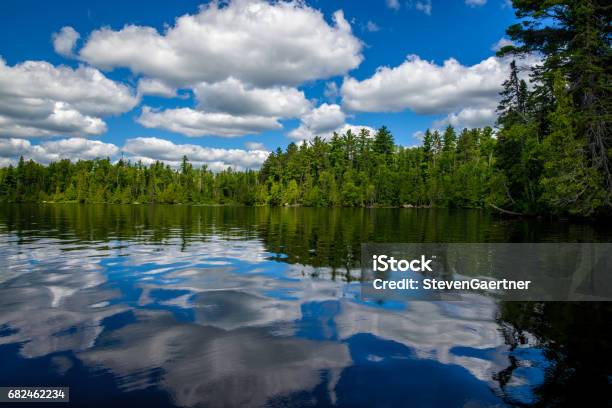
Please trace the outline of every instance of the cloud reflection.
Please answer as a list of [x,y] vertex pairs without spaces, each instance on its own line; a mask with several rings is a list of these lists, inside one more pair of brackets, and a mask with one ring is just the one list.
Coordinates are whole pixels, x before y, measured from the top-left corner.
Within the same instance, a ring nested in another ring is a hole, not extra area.
[[351,361],[347,345],[331,342],[318,342],[291,337],[276,336],[263,329],[247,328],[224,330],[217,327],[178,323],[170,314],[162,312],[137,312],[138,322],[111,333],[103,340],[114,345],[106,347],[101,346],[77,355],[88,365],[112,370],[124,388],[130,390],[145,388],[151,385],[145,378],[153,379],[147,373],[162,367],[163,374],[159,385],[170,392],[175,402],[181,406],[194,406],[198,405],[216,407],[241,406],[262,406],[270,397],[311,389],[321,382],[321,370],[337,371],[350,365]]
[[[486,387],[495,388],[494,375],[508,366],[508,350],[494,317],[498,307],[494,300],[480,296],[461,302],[415,302],[392,305],[361,302],[359,295],[360,270],[349,265],[342,268],[282,261],[288,248],[266,244],[251,232],[236,227],[224,232],[199,219],[187,236],[184,229],[167,225],[162,239],[156,229],[135,228],[135,235],[87,241],[70,232],[47,228],[36,233],[2,234],[0,241],[1,265],[4,272],[0,274],[0,345],[18,344],[21,358],[49,358],[49,366],[61,375],[76,368],[74,357],[84,364],[90,376],[110,374],[122,392],[159,388],[169,393],[177,406],[229,406],[260,405],[301,393],[312,394],[322,387],[330,403],[343,400],[336,395],[343,380],[348,382],[354,370],[388,365],[384,347],[401,347],[411,361],[433,362],[439,371],[447,367],[462,367],[461,375]],[[364,338],[381,349],[363,356],[356,345]],[[465,378],[448,376],[446,381],[456,381],[459,388]],[[408,367],[399,360],[397,368]],[[72,355],[53,355],[62,351]]]

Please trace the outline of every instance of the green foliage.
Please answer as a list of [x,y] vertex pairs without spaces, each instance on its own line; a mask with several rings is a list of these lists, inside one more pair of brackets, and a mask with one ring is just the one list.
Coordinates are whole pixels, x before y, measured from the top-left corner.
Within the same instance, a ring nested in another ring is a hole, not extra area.
[[393,137],[388,129],[384,126],[377,131],[374,139],[373,146],[373,150],[377,153],[383,155],[392,155],[395,146]]
[[542,147],[544,158],[544,169],[541,181],[543,189],[542,200],[548,208],[557,213],[565,213],[591,215],[600,207],[605,199],[605,194],[601,189],[602,183],[601,174],[588,164],[587,152],[584,139],[577,136],[576,121],[572,114],[571,100],[567,92],[565,82],[560,75],[556,75],[554,91],[557,102],[556,110],[550,114],[551,131],[543,140]]
[[[498,119],[501,129],[497,150],[499,155],[499,168],[506,178],[508,204],[515,208],[528,209],[533,212],[547,212],[585,216],[610,214],[612,207],[612,130],[610,113],[612,109],[612,49],[610,39],[612,35],[612,8],[607,0],[564,0],[550,1],[514,0],[513,4],[519,22],[509,27],[507,32],[515,44],[501,49],[499,54],[522,57],[534,54],[540,56],[542,62],[530,69],[531,91],[519,78],[516,64],[512,64],[510,77],[504,84]],[[509,159],[512,154],[528,167],[521,171]]]
[[[356,137],[350,130],[342,135],[336,134],[327,142],[318,138],[309,143],[303,143],[299,149],[291,146],[284,152],[278,151],[270,155],[262,167],[259,180],[273,180],[271,194],[282,198],[269,200],[272,205],[297,204],[308,206],[342,206],[351,207],[374,206],[432,206],[483,207],[490,195],[489,181],[493,172],[493,147],[495,142],[491,128],[464,130],[458,139],[454,129],[450,125],[441,136],[437,131],[425,133],[424,147],[401,148],[394,144],[391,132],[385,127],[378,130],[373,137],[365,128]],[[428,148],[428,139],[432,142]]]
[[531,213],[539,212],[538,206],[540,193],[539,188],[539,181],[542,171],[541,147],[538,139],[536,126],[532,124],[517,124],[510,127],[504,128],[498,133],[498,141],[495,147],[496,166],[504,177],[502,183],[506,192],[504,199],[497,204],[504,207],[509,207],[516,211]]
[[[491,129],[464,130],[458,140],[452,127],[447,127],[443,138],[436,130],[433,134],[435,148],[428,152],[425,147],[402,148],[395,145],[390,131],[383,126],[373,137],[365,128],[356,137],[350,130],[342,135],[336,134],[328,142],[316,137],[311,143],[290,144],[284,152],[280,149],[270,154],[259,172],[254,171],[236,172],[231,169],[215,174],[204,167],[196,170],[185,156],[177,170],[158,162],[147,167],[140,163],[132,163],[121,160],[113,165],[108,159],[73,162],[65,160],[45,166],[29,161],[21,160],[17,167],[0,168],[0,200],[12,202],[54,201],[59,202],[73,201],[80,202],[198,204],[288,205],[361,207],[366,206],[434,206],[483,207],[489,194],[488,177],[492,169],[492,160],[480,160],[491,148]],[[488,144],[481,144],[481,140],[486,140]]]
[[131,163],[121,160],[114,164],[108,159],[102,159],[73,162],[64,160],[44,166],[34,162],[21,159],[16,167],[11,166],[0,169],[0,201],[9,202],[38,202],[43,201],[66,202],[101,203],[166,203],[170,204],[187,203],[210,204],[217,203],[254,204],[259,200],[262,204],[268,201],[268,194],[259,182],[259,173],[254,171],[236,172],[229,169],[219,173],[213,173],[205,167],[194,169],[185,156],[179,169],[175,170],[158,162],[147,167],[140,163]]
[[293,179],[288,182],[287,186],[284,191],[283,196],[283,203],[291,205],[297,204],[299,199],[300,193],[296,180]]

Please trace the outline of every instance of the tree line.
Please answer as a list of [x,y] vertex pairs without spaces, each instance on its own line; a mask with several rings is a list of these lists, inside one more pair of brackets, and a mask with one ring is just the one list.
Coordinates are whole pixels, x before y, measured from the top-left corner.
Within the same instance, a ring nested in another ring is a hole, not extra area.
[[259,171],[234,171],[230,169],[215,174],[204,166],[196,169],[185,156],[180,167],[175,169],[160,162],[149,165],[122,160],[112,164],[109,158],[74,162],[63,160],[45,166],[22,158],[17,165],[0,169],[0,198],[10,202],[38,202],[43,201],[97,203],[173,203],[212,204],[338,206],[360,207],[365,206],[434,206],[481,207],[491,200],[492,183],[495,179],[494,158],[495,139],[491,128],[464,130],[458,134],[450,125],[442,134],[438,130],[425,132],[423,146],[408,148],[395,145],[392,133],[384,126],[373,135],[365,128],[356,136],[350,130],[343,134],[335,134],[327,141],[318,137],[311,142],[299,144],[291,143],[283,152],[280,148],[271,153]]
[[114,164],[108,159],[72,162],[64,160],[45,166],[21,159],[17,165],[0,169],[0,200],[13,202],[47,201],[227,204],[262,205],[346,206],[493,207],[499,210],[524,214],[566,214],[582,216],[610,215],[612,207],[612,133],[610,128],[612,51],[610,47],[612,8],[606,1],[564,1],[546,2],[519,0],[513,2],[519,22],[506,31],[515,45],[504,46],[498,54],[507,58],[538,55],[541,63],[529,69],[529,84],[515,62],[511,62],[509,78],[503,84],[496,128],[428,130],[424,134],[422,146],[408,148],[396,145],[390,132],[384,125],[373,134],[364,129],[357,133],[334,134],[328,141],[318,137],[309,142],[289,145],[270,154],[260,170],[211,172],[207,167],[194,168],[185,156],[179,169],[175,169],[158,162],[149,166],[122,160]]
[[45,166],[31,160],[25,161],[22,157],[15,167],[11,166],[0,169],[0,198],[6,202],[43,202],[118,203],[147,203],[254,204],[250,197],[258,181],[258,171],[237,172],[228,169],[219,173],[213,173],[204,166],[196,170],[185,156],[179,170],[159,162],[147,166],[140,162],[134,163],[122,159],[113,164],[110,159],[80,160],[75,162],[65,159]]

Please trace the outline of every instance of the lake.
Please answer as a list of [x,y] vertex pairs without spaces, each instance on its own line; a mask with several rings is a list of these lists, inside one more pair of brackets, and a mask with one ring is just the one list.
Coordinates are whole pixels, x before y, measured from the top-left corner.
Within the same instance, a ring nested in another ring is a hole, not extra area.
[[70,386],[71,406],[128,407],[338,406],[342,407],[405,406],[425,407],[546,406],[581,406],[590,393],[590,406],[608,405],[612,378],[612,309],[607,303],[505,302],[482,296],[460,302],[390,301],[362,301],[359,293],[361,242],[611,242],[612,230],[608,224],[504,218],[474,210],[398,209],[332,209],[50,204],[32,205],[0,205],[0,386]]

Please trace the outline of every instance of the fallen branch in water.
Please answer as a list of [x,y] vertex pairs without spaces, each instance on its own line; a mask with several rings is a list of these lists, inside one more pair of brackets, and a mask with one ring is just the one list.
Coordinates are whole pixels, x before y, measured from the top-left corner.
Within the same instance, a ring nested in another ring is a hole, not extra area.
[[521,213],[503,209],[493,204],[490,204],[491,207],[500,212],[505,214],[517,216],[529,216],[530,214]]

